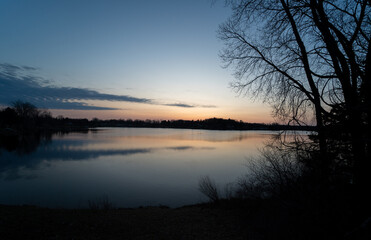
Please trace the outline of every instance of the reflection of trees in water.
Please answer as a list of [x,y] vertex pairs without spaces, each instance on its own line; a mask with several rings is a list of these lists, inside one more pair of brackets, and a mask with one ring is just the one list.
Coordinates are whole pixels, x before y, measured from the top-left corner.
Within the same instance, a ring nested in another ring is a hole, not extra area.
[[19,155],[24,155],[29,154],[33,152],[37,149],[40,144],[47,144],[51,143],[52,133],[44,133],[42,134],[18,135],[8,136],[5,137],[3,136],[0,137],[0,150],[4,149],[9,152],[14,152],[18,154]]
[[[33,178],[36,176],[30,176],[29,173],[23,173],[21,169],[37,169],[43,159],[63,159],[63,153],[48,150],[47,145],[51,145],[53,136],[57,135],[58,137],[72,133],[69,131],[47,131],[30,134],[19,134],[15,131],[8,130],[10,131],[3,131],[0,135],[0,179],[2,178],[8,180],[23,178]],[[40,150],[40,146],[46,146],[41,151]],[[80,132],[87,133],[90,131],[77,131]],[[67,157],[71,157],[67,153]]]
[[33,176],[19,174],[20,166],[28,168],[32,168],[39,164],[33,159],[28,157],[28,155],[36,151],[41,144],[47,144],[51,143],[51,139],[52,133],[48,134],[38,134],[20,135],[16,134],[5,136],[0,136],[0,178],[5,178],[3,179],[9,180],[21,178],[29,178]]
[[[14,134],[0,135],[0,155],[2,150],[6,150],[8,152],[14,152],[19,155],[26,155],[31,153],[37,150],[40,145],[47,145],[51,143],[53,135],[63,136],[75,131],[55,131],[57,132],[50,131],[41,132],[30,134]],[[82,130],[77,132],[83,133],[87,133],[90,131],[88,130]]]
[[[0,179],[9,180],[33,178],[37,178],[38,172],[37,170],[46,168],[53,166],[53,162],[84,161],[89,161],[100,158],[115,158],[120,157],[124,160],[130,161],[129,156],[140,154],[150,154],[155,152],[174,151],[178,152],[183,151],[193,151],[197,150],[208,151],[216,149],[212,147],[207,147],[187,145],[168,146],[164,145],[159,147],[158,145],[152,147],[148,146],[135,145],[135,147],[123,146],[119,148],[115,147],[110,147],[104,144],[96,146],[90,143],[107,143],[106,135],[102,135],[103,139],[91,138],[80,135],[81,131],[77,132],[61,132],[44,134],[24,135],[16,135],[0,138]],[[115,137],[107,141],[110,142],[115,141]],[[69,137],[63,138],[66,134],[72,134]]]
[[52,136],[63,136],[73,132],[85,133],[89,133],[91,131],[96,131],[98,130],[82,129],[81,130],[73,131],[63,130],[65,131],[38,131],[34,133],[24,134],[19,134],[15,132],[9,130],[9,133],[5,134],[0,134],[0,156],[3,149],[9,152],[14,152],[20,155],[26,155],[36,151],[39,145],[46,145],[52,143]]

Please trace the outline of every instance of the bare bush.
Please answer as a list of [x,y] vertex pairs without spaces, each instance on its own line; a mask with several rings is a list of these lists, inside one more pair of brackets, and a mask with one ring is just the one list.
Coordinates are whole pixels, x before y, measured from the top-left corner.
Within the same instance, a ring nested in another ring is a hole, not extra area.
[[88,205],[89,209],[94,210],[107,210],[114,209],[114,205],[113,204],[109,199],[107,196],[102,196],[102,197],[96,200],[97,201],[91,200],[88,201]]
[[214,181],[210,179],[209,175],[204,177],[202,177],[199,181],[198,187],[199,191],[209,198],[210,201],[214,202],[218,202],[219,200],[220,199],[218,190],[216,185]]
[[227,183],[224,187],[224,197],[227,199],[232,199],[236,197],[236,191],[235,186],[236,188],[235,184],[236,185],[235,183]]
[[297,156],[292,152],[284,152],[271,146],[268,146],[261,151],[261,157],[249,160],[248,169],[248,174],[238,180],[238,188],[236,191],[237,196],[244,198],[265,198],[279,195],[292,190],[296,187],[297,182],[303,171],[303,167],[301,163],[297,161]]

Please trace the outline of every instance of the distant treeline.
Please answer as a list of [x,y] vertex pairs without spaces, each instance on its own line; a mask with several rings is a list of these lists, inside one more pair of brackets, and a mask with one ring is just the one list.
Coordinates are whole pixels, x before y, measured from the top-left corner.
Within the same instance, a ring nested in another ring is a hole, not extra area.
[[314,130],[314,128],[310,126],[292,126],[276,124],[247,123],[230,119],[212,118],[204,120],[165,120],[161,121],[155,120],[133,120],[129,119],[125,120],[102,120],[95,118],[91,120],[85,119],[74,119],[62,117],[63,116],[54,117],[47,111],[38,109],[32,104],[25,102],[17,101],[10,107],[0,110],[0,133],[24,133],[40,131],[73,131],[99,127],[122,127],[145,128],[173,128],[196,129],[223,130]]
[[304,126],[295,126],[281,125],[276,123],[272,124],[254,123],[246,123],[242,121],[238,121],[230,119],[214,118],[202,120],[164,120],[160,121],[156,120],[130,120],[132,119],[124,120],[102,120],[94,119],[91,121],[89,121],[90,126],[95,127],[137,127],[160,128],[173,128],[196,129],[221,130],[314,130],[314,128],[310,126],[302,127]]

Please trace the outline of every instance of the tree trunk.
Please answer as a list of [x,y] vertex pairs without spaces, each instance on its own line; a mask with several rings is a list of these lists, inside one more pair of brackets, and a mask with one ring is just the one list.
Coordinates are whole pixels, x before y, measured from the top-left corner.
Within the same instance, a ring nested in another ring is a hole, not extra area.
[[311,91],[313,95],[313,102],[315,109],[315,114],[317,129],[319,145],[320,154],[319,158],[320,176],[322,180],[327,181],[328,177],[330,164],[329,163],[327,155],[327,149],[326,132],[324,128],[321,101],[321,97],[315,82],[313,78],[311,69],[306,48],[304,43],[301,37],[295,21],[289,7],[285,1],[281,0],[281,4],[284,9],[289,21],[293,31],[294,36],[300,50],[301,55],[300,57],[306,75],[307,81],[310,87]]

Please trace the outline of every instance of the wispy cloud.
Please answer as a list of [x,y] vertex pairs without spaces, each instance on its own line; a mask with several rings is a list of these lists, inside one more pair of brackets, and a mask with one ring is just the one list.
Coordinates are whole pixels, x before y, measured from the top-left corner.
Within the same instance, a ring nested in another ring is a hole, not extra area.
[[168,104],[163,104],[161,105],[168,106],[178,107],[187,108],[216,108],[216,106],[214,105],[199,105],[195,104],[195,105],[183,103],[170,103]]
[[101,93],[97,91],[84,88],[56,87],[52,86],[43,86],[42,83],[47,83],[44,79],[30,75],[29,72],[37,70],[36,68],[25,66],[17,66],[9,64],[0,64],[0,104],[6,105],[19,99],[30,102],[38,106],[54,109],[65,109],[88,110],[113,110],[118,108],[113,108],[87,105],[83,100],[95,100],[118,101],[140,103],[152,103],[152,100],[144,98],[140,98],[124,95],[117,95]]
[[159,105],[172,107],[189,108],[214,108],[217,106],[209,105],[203,105],[183,103],[179,102],[175,103],[160,103],[154,100],[146,98],[139,98],[127,95],[120,95],[108,94],[85,88],[59,87],[51,86],[49,80],[35,76],[35,72],[40,69],[28,66],[20,66],[4,63],[0,63],[0,104],[7,105],[14,101],[19,100],[27,101],[41,108],[76,110],[117,110],[118,108],[95,106],[90,105],[85,102],[88,100],[115,101]]
[[217,108],[217,106],[215,105],[196,105],[196,107],[205,108]]
[[181,103],[172,103],[168,104],[162,104],[165,106],[172,106],[176,107],[189,108],[194,108],[195,106],[193,105]]

